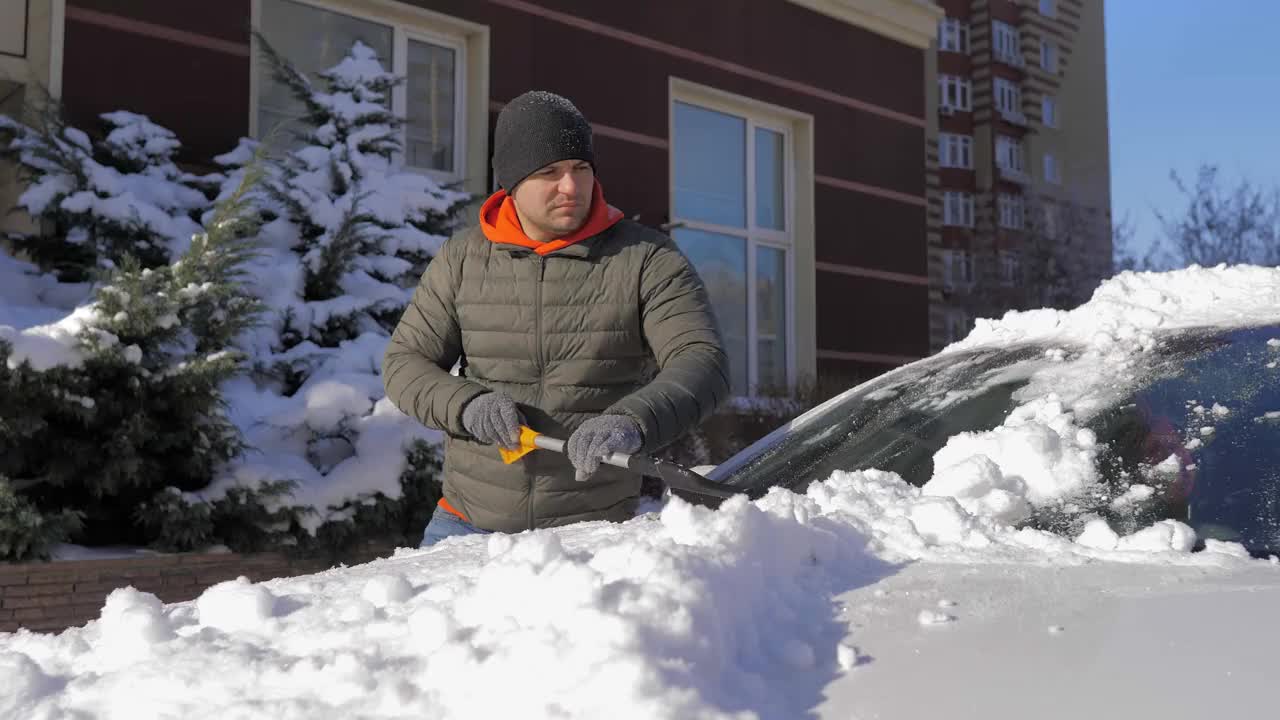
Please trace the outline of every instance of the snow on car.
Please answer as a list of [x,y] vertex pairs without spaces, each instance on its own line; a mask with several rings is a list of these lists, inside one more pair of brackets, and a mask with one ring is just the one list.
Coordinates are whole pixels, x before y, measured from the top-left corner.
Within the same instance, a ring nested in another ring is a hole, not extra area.
[[239,581],[214,586],[195,601],[170,605],[128,588],[114,591],[96,622],[55,635],[0,634],[0,717],[614,717],[618,718],[793,717],[977,718],[1155,716],[1170,718],[1267,712],[1273,703],[1267,669],[1280,629],[1270,616],[1280,596],[1280,314],[1280,269],[1225,267],[1116,276],[1079,309],[1008,314],[936,356],[879,377],[802,416],[707,473],[711,479],[768,494],[752,502],[743,495],[706,507],[676,498],[624,524],[595,523],[525,533],[449,539],[428,550],[405,549],[367,565],[257,584]]

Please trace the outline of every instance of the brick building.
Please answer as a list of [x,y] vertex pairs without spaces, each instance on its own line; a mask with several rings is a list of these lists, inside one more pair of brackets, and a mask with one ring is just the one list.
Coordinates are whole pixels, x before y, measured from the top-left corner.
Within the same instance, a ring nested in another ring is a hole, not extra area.
[[[197,169],[238,141],[287,121],[296,110],[267,74],[249,30],[254,26],[299,66],[311,72],[335,63],[357,38],[374,47],[387,65],[407,78],[392,107],[407,118],[405,165],[486,194],[493,187],[488,158],[493,120],[505,102],[529,88],[549,89],[572,98],[595,125],[600,177],[612,202],[645,224],[669,229],[708,281],[735,360],[735,386],[739,393],[815,375],[864,378],[929,353],[930,297],[926,163],[934,88],[932,43],[943,11],[926,0],[655,0],[641,4],[572,0],[137,0],[0,0],[0,98],[13,113],[36,82],[60,99],[73,125],[91,127],[97,114],[120,108],[140,112],[176,132],[185,147],[184,161]],[[10,204],[17,190],[11,186],[0,198]]]

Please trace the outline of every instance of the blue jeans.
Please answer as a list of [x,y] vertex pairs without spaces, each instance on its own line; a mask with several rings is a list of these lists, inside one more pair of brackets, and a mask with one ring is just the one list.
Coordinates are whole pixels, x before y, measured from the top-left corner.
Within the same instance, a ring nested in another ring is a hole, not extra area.
[[437,543],[447,537],[477,534],[491,534],[492,531],[484,530],[476,527],[443,508],[437,506],[428,524],[425,529],[420,548],[427,548]]

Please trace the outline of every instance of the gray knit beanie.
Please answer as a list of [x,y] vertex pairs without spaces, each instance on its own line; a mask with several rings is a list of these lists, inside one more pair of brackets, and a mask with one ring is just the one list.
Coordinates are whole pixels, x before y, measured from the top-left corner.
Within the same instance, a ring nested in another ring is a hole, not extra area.
[[498,184],[509,193],[520,182],[542,167],[559,161],[573,159],[586,161],[594,165],[591,126],[571,101],[559,95],[544,91],[529,91],[519,96],[506,105],[499,114],[495,127],[493,161],[493,167]]

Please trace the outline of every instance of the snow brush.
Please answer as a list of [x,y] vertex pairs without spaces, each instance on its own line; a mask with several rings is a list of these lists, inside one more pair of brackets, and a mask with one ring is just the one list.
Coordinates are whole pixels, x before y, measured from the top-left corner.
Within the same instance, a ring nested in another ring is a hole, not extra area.
[[[670,488],[717,498],[728,498],[738,494],[744,494],[743,490],[709,480],[687,468],[671,462],[643,455],[614,453],[600,458],[603,463],[629,470],[637,474],[658,477]],[[500,454],[506,464],[512,464],[537,448],[565,454],[565,441],[543,435],[526,426],[521,426],[518,449],[509,450],[499,447]]]

